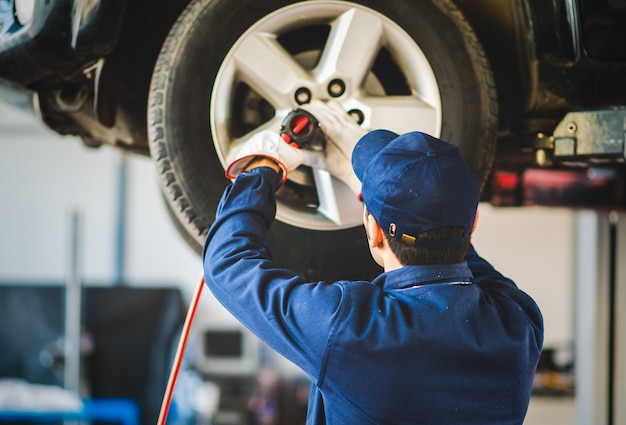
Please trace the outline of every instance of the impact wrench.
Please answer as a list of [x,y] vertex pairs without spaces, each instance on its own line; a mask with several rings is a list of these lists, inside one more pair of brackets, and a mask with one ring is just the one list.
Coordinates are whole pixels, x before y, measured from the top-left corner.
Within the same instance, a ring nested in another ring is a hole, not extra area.
[[[289,113],[282,122],[280,130],[281,138],[287,143],[297,148],[306,149],[317,151],[324,151],[326,147],[326,140],[317,120],[313,115],[302,109],[296,108]],[[179,373],[191,328],[194,320],[200,298],[205,284],[204,275],[202,274],[199,280],[198,285],[193,296],[182,330],[174,360],[168,380],[162,403],[157,425],[166,425],[167,418],[176,382]]]
[[317,151],[324,151],[326,148],[326,138],[320,127],[318,120],[311,114],[307,111],[302,109],[296,108],[289,113],[282,122],[280,130],[282,139],[287,143],[296,148]]

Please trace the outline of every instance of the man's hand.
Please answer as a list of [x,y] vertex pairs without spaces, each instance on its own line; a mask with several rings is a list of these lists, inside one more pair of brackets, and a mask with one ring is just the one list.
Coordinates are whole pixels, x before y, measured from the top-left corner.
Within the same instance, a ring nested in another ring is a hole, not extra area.
[[304,162],[305,156],[302,151],[285,143],[278,133],[268,130],[264,130],[254,135],[247,141],[233,149],[228,155],[227,159],[226,178],[233,179],[239,174],[247,169],[249,165],[271,165],[271,163],[264,163],[258,162],[262,157],[272,161],[279,166],[283,173],[283,182],[286,180],[288,173],[296,168]]
[[311,162],[311,166],[325,170],[348,185],[355,194],[360,194],[361,184],[352,169],[351,158],[354,147],[358,141],[367,131],[359,126],[341,107],[338,103],[332,102],[325,104],[319,101],[315,101],[301,107],[309,112],[319,121],[321,129],[327,138],[326,152],[324,157]]

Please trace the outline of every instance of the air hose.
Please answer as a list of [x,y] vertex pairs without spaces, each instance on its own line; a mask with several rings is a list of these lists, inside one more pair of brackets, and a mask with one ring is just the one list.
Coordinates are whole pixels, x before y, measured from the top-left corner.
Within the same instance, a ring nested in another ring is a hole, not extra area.
[[205,285],[204,274],[202,274],[199,280],[198,285],[193,296],[183,327],[176,352],[163,399],[157,425],[166,425],[167,418],[176,382],[182,362],[188,339],[201,295],[203,289]]

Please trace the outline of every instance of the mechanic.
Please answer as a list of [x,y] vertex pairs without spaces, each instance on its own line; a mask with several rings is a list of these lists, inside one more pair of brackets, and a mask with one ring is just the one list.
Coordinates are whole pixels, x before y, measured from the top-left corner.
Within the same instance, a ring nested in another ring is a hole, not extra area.
[[[256,135],[229,156],[227,174],[233,181],[225,191],[205,243],[203,254],[205,281],[216,297],[239,321],[279,353],[300,367],[311,380],[307,424],[355,425],[374,424],[522,424],[529,402],[534,374],[543,342],[543,317],[534,301],[477,254],[470,242],[479,200],[479,184],[455,145],[416,131],[400,135],[383,129],[366,133],[336,106],[316,103],[307,108],[318,120],[329,141],[323,158],[285,144],[277,134],[267,130]],[[385,270],[372,281],[311,282],[273,262],[266,234],[276,215],[275,193],[293,169],[302,164],[325,169],[362,194],[364,230],[372,257]]]

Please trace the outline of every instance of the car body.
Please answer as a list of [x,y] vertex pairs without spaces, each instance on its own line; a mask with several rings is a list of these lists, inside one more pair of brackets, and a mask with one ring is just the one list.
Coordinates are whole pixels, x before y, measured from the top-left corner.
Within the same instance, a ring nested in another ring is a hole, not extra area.
[[[459,144],[483,185],[483,199],[509,199],[505,204],[522,204],[520,187],[525,172],[536,168],[580,171],[600,166],[613,170],[612,180],[621,179],[624,159],[624,108],[626,104],[626,2],[618,0],[485,0],[301,1],[234,2],[227,0],[126,0],[0,0],[0,79],[7,93],[27,93],[43,122],[58,133],[79,136],[89,147],[109,144],[153,158],[160,175],[166,201],[182,233],[197,250],[201,245],[224,187],[223,168],[230,148],[258,129],[277,124],[300,100],[282,92],[282,84],[309,100],[337,98],[349,112],[357,112],[366,128],[386,126],[399,132],[417,128]],[[359,206],[344,200],[345,190],[335,186],[329,195],[320,182],[329,177],[308,169],[293,175],[291,190],[279,194],[278,225],[272,234],[279,260],[307,275],[329,277],[351,275],[335,259],[339,253],[353,252],[353,242],[361,238]],[[347,239],[332,252],[303,260],[297,251],[304,245],[313,252]],[[615,190],[607,202],[613,206],[625,203],[623,189]],[[362,265],[369,256],[365,249],[352,259]],[[358,60],[371,61],[371,69],[359,70]],[[384,51],[376,56],[364,47],[371,44]],[[376,273],[376,266],[367,266],[359,274]],[[297,230],[298,238],[280,236]],[[344,31],[348,37],[334,44]],[[350,72],[364,74],[351,79]],[[424,118],[411,119],[422,111]]]

